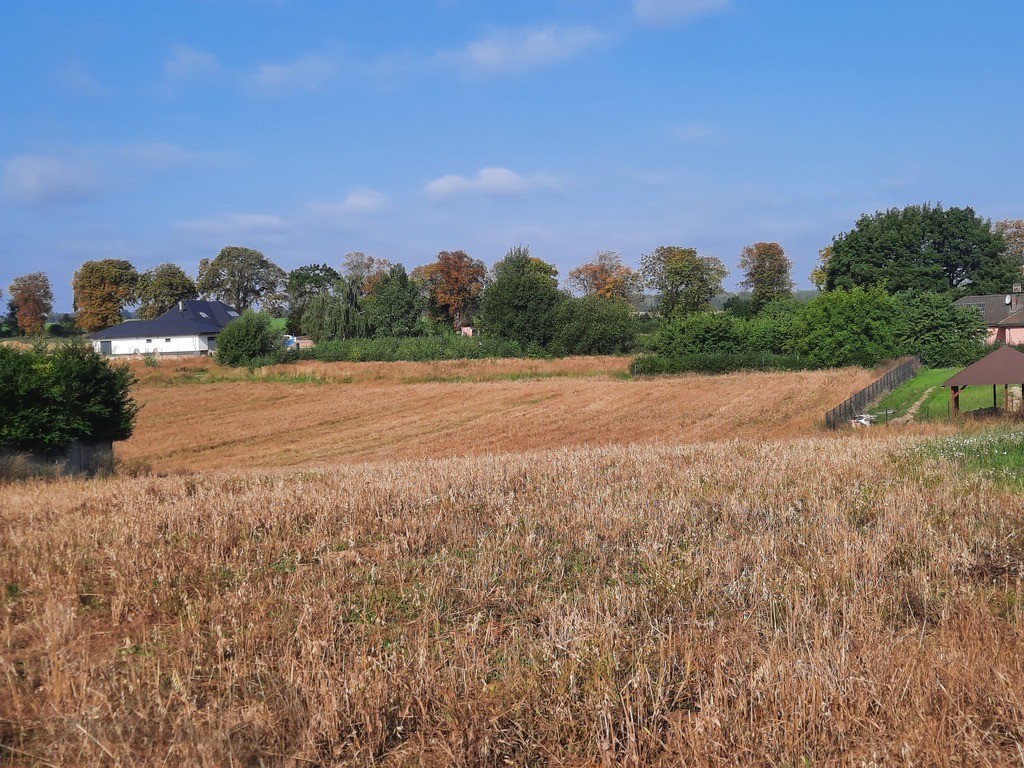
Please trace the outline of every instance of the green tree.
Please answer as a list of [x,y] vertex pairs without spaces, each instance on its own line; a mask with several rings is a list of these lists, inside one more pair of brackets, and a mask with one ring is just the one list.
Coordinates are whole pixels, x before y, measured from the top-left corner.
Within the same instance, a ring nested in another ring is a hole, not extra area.
[[370,331],[361,296],[361,282],[357,277],[341,278],[337,285],[337,294],[320,294],[310,299],[301,321],[304,332],[317,344],[327,341],[368,337]]
[[1019,268],[1005,254],[1005,241],[989,221],[981,218],[970,208],[948,208],[926,204],[862,215],[853,230],[835,237],[825,270],[827,290],[880,285],[890,292],[981,294],[1006,292],[1020,277]]
[[288,301],[287,328],[290,333],[307,332],[302,329],[301,320],[309,301],[316,296],[332,293],[340,277],[338,272],[326,264],[301,266],[289,272],[287,278],[286,292]]
[[130,395],[130,388],[136,379],[127,366],[110,364],[87,345],[63,344],[52,350],[36,349],[20,349],[0,345],[0,390],[6,394],[0,400],[0,447],[43,454],[59,453],[74,441],[96,442],[125,440],[132,434],[138,407]]
[[217,338],[216,358],[218,363],[234,367],[243,366],[249,367],[277,362],[282,354],[282,335],[273,329],[271,316],[248,309],[222,329]]
[[793,285],[791,277],[792,264],[779,243],[771,242],[758,242],[744,248],[741,253],[739,267],[744,273],[744,278],[739,285],[751,291],[752,310],[756,313],[770,302],[791,296]]
[[748,321],[748,347],[751,351],[779,355],[790,355],[794,353],[796,342],[800,332],[798,328],[798,319],[805,305],[792,298],[776,300],[767,305],[755,316]]
[[972,364],[984,354],[987,330],[981,315],[974,307],[955,307],[948,294],[903,294],[896,297],[896,306],[900,316],[897,334],[897,344],[902,355],[918,355],[926,367],[948,367]]
[[136,299],[139,303],[139,317],[144,320],[155,319],[174,307],[178,302],[195,299],[198,295],[195,283],[180,267],[170,262],[166,262],[151,268],[140,274],[136,289]]
[[531,346],[548,347],[556,333],[559,307],[567,297],[558,287],[555,267],[530,256],[527,248],[521,246],[510,250],[506,257],[494,265],[494,280],[483,293],[475,322],[483,332],[492,336],[516,342],[524,348]]
[[278,303],[282,294],[286,276],[283,270],[264,256],[260,251],[238,246],[229,246],[222,249],[213,260],[205,259],[200,260],[196,287],[201,295],[221,300],[239,311],[247,309],[258,303]]
[[129,261],[114,259],[84,262],[73,277],[73,305],[76,312],[76,325],[85,332],[99,331],[122,322],[122,309],[135,302],[135,291],[140,275]]
[[377,336],[403,337],[413,335],[420,324],[426,301],[421,295],[419,287],[409,278],[403,265],[397,263],[376,283],[372,294],[364,300],[365,313],[369,324]]
[[634,346],[637,332],[637,324],[632,305],[624,298],[610,298],[598,295],[590,295],[579,298],[571,297],[560,304],[557,317],[557,328],[552,347],[563,353],[573,355],[596,355],[619,354],[627,352]]
[[15,277],[9,288],[12,302],[16,308],[17,325],[25,335],[39,334],[45,330],[47,320],[52,310],[53,298],[50,281],[46,274],[41,271]]
[[659,310],[666,316],[691,313],[709,309],[711,298],[722,292],[722,282],[729,272],[720,260],[712,256],[700,256],[695,249],[676,246],[660,246],[652,253],[641,256],[641,272],[648,286],[659,293]]
[[796,320],[794,331],[797,337],[793,346],[796,353],[806,358],[810,365],[824,367],[857,366],[870,367],[886,359],[897,357],[900,351],[899,338],[901,319],[895,300],[881,287],[862,288],[856,287],[849,290],[836,289],[822,294],[805,305]]

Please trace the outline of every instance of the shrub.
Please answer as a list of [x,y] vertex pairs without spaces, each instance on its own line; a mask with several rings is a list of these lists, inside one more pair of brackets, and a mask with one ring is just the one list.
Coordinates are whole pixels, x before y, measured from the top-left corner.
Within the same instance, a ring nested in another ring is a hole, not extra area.
[[216,358],[218,363],[234,367],[243,366],[252,367],[280,362],[283,352],[281,334],[272,327],[272,319],[265,314],[246,310],[222,330],[218,336]]
[[746,350],[748,333],[746,321],[725,313],[701,312],[688,315],[674,317],[665,322],[655,336],[652,346],[655,353],[664,357],[680,357],[697,354],[733,354]]
[[630,371],[633,375],[648,375],[671,374],[689,372],[707,374],[722,374],[740,371],[790,371],[806,369],[812,367],[806,359],[791,355],[776,355],[753,352],[740,352],[738,353],[704,353],[673,357],[666,357],[655,355],[644,355],[639,357],[631,364]]
[[42,454],[58,453],[75,440],[90,442],[126,440],[132,433],[138,408],[128,391],[136,379],[126,366],[113,366],[86,345],[67,344],[49,351],[39,348],[28,350],[0,346],[0,390],[6,394],[0,400],[0,447]]
[[796,319],[794,329],[797,336],[793,351],[805,357],[814,365],[820,367],[838,367],[852,365],[870,367],[883,360],[899,357],[898,331],[901,322],[895,300],[881,288],[857,288],[849,290],[835,290],[822,294],[806,304]]
[[539,348],[524,349],[514,342],[483,336],[465,337],[450,334],[441,336],[409,337],[405,338],[383,337],[329,341],[298,352],[297,359],[313,359],[325,362],[357,361],[376,362],[406,361],[417,362],[463,359],[501,358],[545,355],[544,350]]
[[634,347],[636,339],[636,323],[631,305],[626,300],[594,296],[571,298],[561,304],[558,315],[558,325],[552,349],[557,349],[560,353],[574,355],[617,354],[626,352]]

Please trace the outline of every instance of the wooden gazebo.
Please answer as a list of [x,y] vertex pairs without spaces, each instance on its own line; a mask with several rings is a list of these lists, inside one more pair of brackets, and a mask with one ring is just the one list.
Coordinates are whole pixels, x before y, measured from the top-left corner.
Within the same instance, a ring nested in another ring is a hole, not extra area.
[[951,414],[955,416],[959,413],[959,396],[963,388],[969,385],[991,385],[993,390],[993,408],[997,408],[997,386],[1001,384],[1003,388],[1003,408],[1007,408],[1009,404],[1009,385],[1020,383],[1024,386],[1024,354],[1010,347],[1001,347],[945,381],[943,387],[950,387]]

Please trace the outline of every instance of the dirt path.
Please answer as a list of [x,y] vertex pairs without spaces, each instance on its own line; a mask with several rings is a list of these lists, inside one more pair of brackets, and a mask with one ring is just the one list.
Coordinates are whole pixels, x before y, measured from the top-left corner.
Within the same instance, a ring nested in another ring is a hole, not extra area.
[[927,389],[910,407],[904,415],[892,421],[893,424],[905,424],[911,422],[922,405],[937,387],[933,386]]

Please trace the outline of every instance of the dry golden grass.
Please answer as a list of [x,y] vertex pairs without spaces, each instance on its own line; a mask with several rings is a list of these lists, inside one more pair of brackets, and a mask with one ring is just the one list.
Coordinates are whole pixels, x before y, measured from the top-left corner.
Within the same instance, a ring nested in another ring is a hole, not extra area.
[[[819,431],[824,412],[873,380],[872,373],[856,369],[794,373],[756,373],[714,377],[688,376],[633,380],[622,378],[629,360],[611,357],[542,361],[505,360],[428,363],[312,363],[278,367],[250,376],[247,372],[214,367],[209,361],[162,363],[158,369],[135,364],[141,380],[135,395],[143,406],[134,437],[118,448],[118,456],[152,465],[155,470],[177,472],[241,466],[316,466],[366,460],[456,457],[573,446],[641,443],[670,444],[736,438],[763,439],[799,436]],[[228,381],[197,383],[197,375],[228,376]],[[276,381],[275,376],[290,376],[293,381]]]
[[15,484],[0,494],[0,616],[0,761],[44,765],[531,765],[846,766],[1019,764],[1024,733],[1024,644],[1021,637],[1024,510],[1019,500],[982,479],[919,466],[899,455],[912,440],[880,430],[871,441],[852,437],[671,446],[585,447],[498,456],[340,466],[325,470],[209,472],[201,475]]

